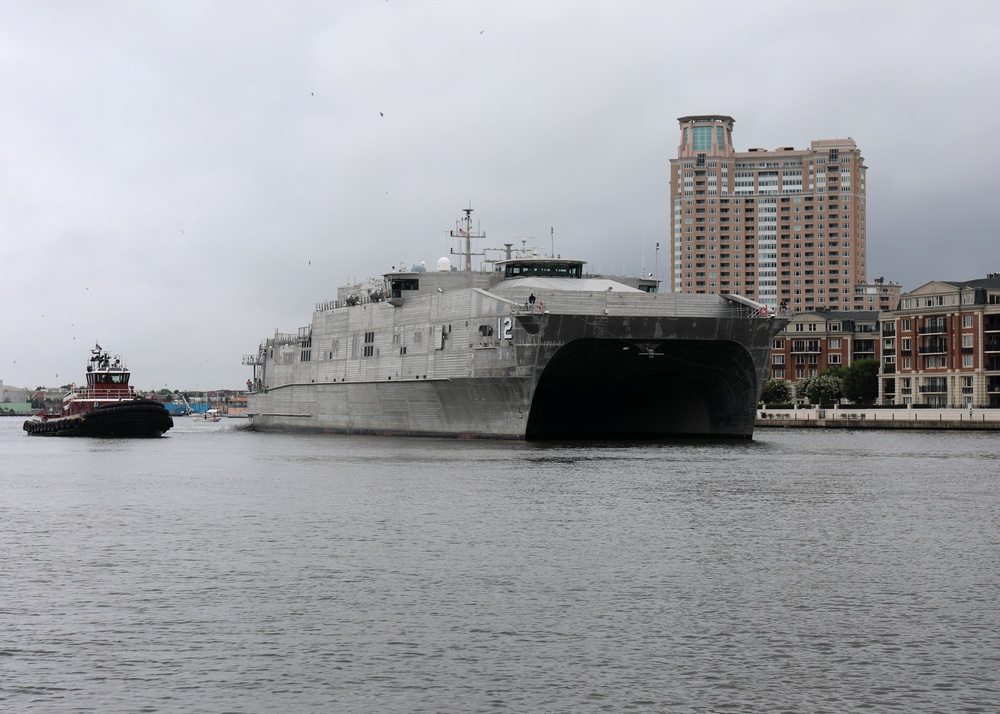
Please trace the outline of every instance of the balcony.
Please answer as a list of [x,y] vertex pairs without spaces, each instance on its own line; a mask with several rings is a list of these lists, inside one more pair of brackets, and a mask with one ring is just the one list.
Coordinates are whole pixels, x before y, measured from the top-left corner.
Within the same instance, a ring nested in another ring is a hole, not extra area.
[[947,354],[947,343],[944,341],[935,341],[919,347],[919,354],[923,355],[934,354]]
[[918,327],[918,334],[924,335],[931,334],[945,334],[947,331],[945,324],[941,323],[942,324],[934,324]]
[[942,383],[931,383],[933,384],[924,385],[919,387],[919,393],[946,393],[947,391],[946,385]]

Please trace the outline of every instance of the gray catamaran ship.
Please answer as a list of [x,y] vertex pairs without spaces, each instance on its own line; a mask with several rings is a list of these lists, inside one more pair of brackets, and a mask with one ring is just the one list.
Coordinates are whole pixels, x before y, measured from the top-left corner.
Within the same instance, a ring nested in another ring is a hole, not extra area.
[[766,376],[772,338],[788,322],[757,302],[735,295],[706,295],[657,292],[655,279],[587,276],[584,261],[517,253],[507,243],[501,259],[483,262],[487,269],[472,270],[471,240],[484,235],[473,231],[470,208],[451,235],[465,239],[464,270],[453,269],[448,258],[439,259],[436,270],[395,268],[380,279],[339,288],[337,299],[317,305],[310,325],[293,334],[278,333],[262,341],[257,353],[243,358],[253,368],[248,405],[251,429],[340,433],[502,439],[650,439],[709,437],[751,439],[757,403]]

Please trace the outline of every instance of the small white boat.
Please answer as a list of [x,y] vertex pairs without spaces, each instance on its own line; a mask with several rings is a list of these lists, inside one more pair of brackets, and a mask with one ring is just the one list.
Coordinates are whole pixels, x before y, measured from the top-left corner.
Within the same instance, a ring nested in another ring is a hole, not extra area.
[[195,421],[213,422],[217,422],[221,420],[221,415],[217,409],[210,409],[204,412],[191,415]]

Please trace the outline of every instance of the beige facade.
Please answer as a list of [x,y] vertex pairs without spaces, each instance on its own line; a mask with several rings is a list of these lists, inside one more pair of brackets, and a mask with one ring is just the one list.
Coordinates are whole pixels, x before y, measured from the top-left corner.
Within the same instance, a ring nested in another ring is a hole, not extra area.
[[882,365],[879,377],[879,403],[939,407],[1000,408],[1000,273],[992,273],[987,278],[960,282],[933,281],[901,296],[898,310],[880,316]]
[[741,294],[776,309],[782,305],[794,312],[818,310],[891,310],[900,286],[882,281],[866,283],[866,165],[853,139],[815,140],[807,150],[784,147],[772,150],[754,148],[738,153],[732,144],[733,118],[719,114],[679,117],[681,136],[676,159],[670,161],[672,290],[678,292]]

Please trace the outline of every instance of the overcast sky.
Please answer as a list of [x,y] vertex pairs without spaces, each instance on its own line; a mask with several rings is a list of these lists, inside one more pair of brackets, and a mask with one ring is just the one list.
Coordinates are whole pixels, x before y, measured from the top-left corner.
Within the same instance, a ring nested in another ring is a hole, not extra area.
[[470,203],[491,247],[529,237],[548,250],[552,228],[556,253],[586,260],[603,272],[669,274],[669,161],[679,145],[678,116],[712,113],[734,116],[736,148],[808,147],[810,140],[852,137],[864,153],[868,170],[868,278],[883,276],[909,290],[935,279],[966,280],[1000,269],[995,218],[1000,76],[1000,4],[992,0],[804,2],[800,0],[698,3],[657,0],[336,0],[124,2],[0,2],[0,378],[7,386],[56,386],[81,379],[94,341],[125,358],[142,389],[240,389],[251,372],[240,363],[266,337],[310,324],[312,309],[350,279],[378,275],[395,265],[435,261],[452,247],[446,234]]

